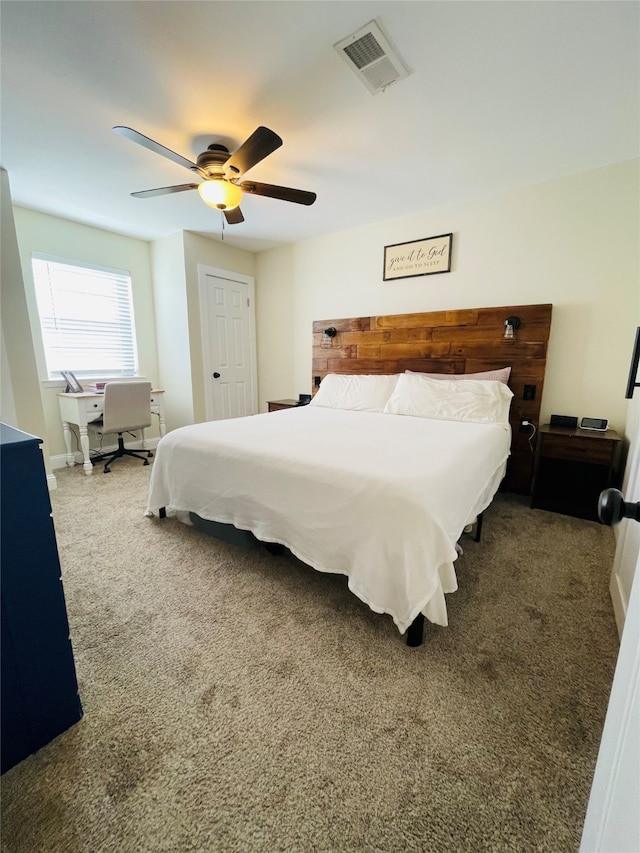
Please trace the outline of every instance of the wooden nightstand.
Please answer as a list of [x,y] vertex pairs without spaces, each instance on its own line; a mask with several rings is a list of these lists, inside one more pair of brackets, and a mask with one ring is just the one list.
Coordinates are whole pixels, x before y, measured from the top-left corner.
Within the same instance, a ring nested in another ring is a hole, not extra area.
[[297,407],[299,401],[295,399],[280,399],[282,400],[268,401],[268,411],[271,412],[294,407]]
[[600,492],[613,484],[621,438],[613,429],[602,432],[593,432],[577,429],[568,429],[545,424],[540,429],[534,471],[531,507],[543,509],[591,520],[598,520],[597,505]]

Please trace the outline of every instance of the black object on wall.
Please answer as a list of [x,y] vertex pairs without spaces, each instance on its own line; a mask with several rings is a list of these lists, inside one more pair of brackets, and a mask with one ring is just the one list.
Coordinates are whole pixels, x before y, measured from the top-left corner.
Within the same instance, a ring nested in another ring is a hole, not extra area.
[[0,424],[1,554],[1,772],[4,772],[52,740],[81,718],[83,712],[79,696],[61,575],[60,565],[40,439],[4,424]]
[[638,369],[640,361],[640,327],[637,327],[632,357],[625,396],[626,399],[631,399],[636,388],[640,387],[640,382],[637,381],[638,377]]

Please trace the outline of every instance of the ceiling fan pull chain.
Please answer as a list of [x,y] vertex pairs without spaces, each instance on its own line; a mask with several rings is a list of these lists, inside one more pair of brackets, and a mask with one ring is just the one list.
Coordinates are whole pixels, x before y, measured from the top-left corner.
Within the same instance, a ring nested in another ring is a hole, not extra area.
[[223,213],[221,210],[220,214],[222,227],[221,228],[221,241],[224,241],[225,220],[225,218]]

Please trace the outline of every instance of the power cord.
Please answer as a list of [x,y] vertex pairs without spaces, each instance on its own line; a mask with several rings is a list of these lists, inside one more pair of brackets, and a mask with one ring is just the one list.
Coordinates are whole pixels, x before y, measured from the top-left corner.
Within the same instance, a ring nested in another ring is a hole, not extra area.
[[537,431],[535,424],[531,421],[527,420],[521,420],[521,427],[531,427],[532,431],[529,435],[527,440],[528,440],[531,452],[533,453],[534,449],[532,441]]

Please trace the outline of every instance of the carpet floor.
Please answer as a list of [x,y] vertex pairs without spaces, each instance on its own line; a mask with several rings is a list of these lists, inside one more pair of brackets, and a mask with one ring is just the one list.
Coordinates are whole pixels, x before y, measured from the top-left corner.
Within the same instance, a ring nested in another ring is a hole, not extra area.
[[86,477],[80,468],[59,471],[52,502],[84,717],[79,723],[2,776],[2,853],[198,853],[260,851],[434,851],[494,851],[575,853],[578,849],[618,648],[617,634],[607,586],[615,549],[612,530],[596,523],[531,509],[525,498],[501,493],[486,512],[481,543],[465,535],[457,568],[460,590],[447,597],[450,627],[427,626],[422,647],[408,648],[389,617],[375,614],[349,592],[344,577],[317,573],[291,557],[225,543],[174,520],[144,517],[150,469],[129,458],[115,463],[111,474]]

